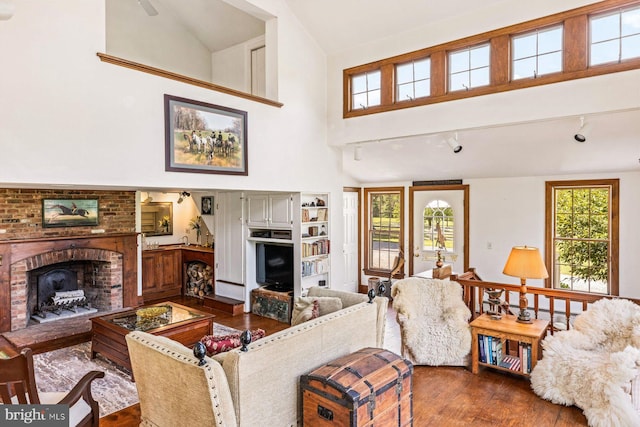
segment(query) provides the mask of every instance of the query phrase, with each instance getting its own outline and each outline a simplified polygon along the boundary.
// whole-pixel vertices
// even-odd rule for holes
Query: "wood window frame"
[[[364,220],[363,235],[364,245],[364,266],[363,271],[365,275],[386,277],[390,274],[391,270],[374,269],[370,268],[369,238],[370,220],[370,198],[371,194],[379,194],[398,193],[400,198],[399,213],[400,222],[399,231],[399,249],[405,253],[404,249],[404,223],[405,187],[373,187],[364,189],[362,208],[363,212],[362,216]],[[401,271],[393,277],[399,279],[404,278],[404,273]]]
[[[591,14],[601,13],[618,8],[640,5],[640,0],[607,0],[600,2],[536,19],[411,52],[353,67],[343,70],[343,119],[467,98],[573,80],[636,69],[640,69],[640,57],[617,63],[609,63],[592,66],[588,65],[588,44],[589,18]],[[555,25],[563,25],[563,71],[534,78],[511,80],[510,47],[511,36]],[[490,73],[490,85],[463,91],[448,92],[446,87],[448,82],[447,63],[448,52],[488,42],[491,46]],[[394,98],[395,89],[394,80],[395,65],[424,57],[431,57],[431,95],[409,101],[397,102]],[[381,105],[364,109],[352,110],[350,103],[351,94],[350,83],[350,76],[370,71],[378,68],[382,71]]]
[[[555,210],[554,193],[556,188],[581,188],[601,186],[609,186],[611,192],[610,197],[611,201],[610,208],[610,242],[611,246],[610,253],[610,257],[609,296],[619,296],[619,208],[619,179],[597,179],[595,180],[578,180],[556,181],[547,181],[545,191],[545,263],[550,276],[545,281],[545,287],[552,288],[552,281],[554,262],[553,263],[554,245],[554,236]]]

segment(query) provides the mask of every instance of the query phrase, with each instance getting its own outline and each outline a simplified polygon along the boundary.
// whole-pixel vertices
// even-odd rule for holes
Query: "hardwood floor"
[[[415,366],[413,378],[413,408],[414,426],[518,426],[527,425],[563,427],[568,426],[587,426],[586,419],[579,408],[556,405],[539,398],[531,391],[529,381],[518,376],[482,368],[477,376],[462,367],[437,367]],[[289,325],[266,318],[250,314],[235,316],[216,310],[210,310],[216,314],[215,322],[239,329],[263,328],[269,335],[285,328]],[[129,407],[100,419],[100,425],[104,427],[119,427],[138,426],[140,422],[139,404]],[[385,340],[385,348],[400,354],[400,334],[394,312],[391,308],[388,313]],[[192,298],[174,298],[173,301],[186,305],[192,305],[204,310],[199,300]],[[7,345],[0,340],[0,350],[4,350]]]

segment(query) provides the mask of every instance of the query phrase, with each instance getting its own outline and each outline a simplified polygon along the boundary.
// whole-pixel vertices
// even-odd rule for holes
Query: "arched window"
[[[455,251],[454,242],[454,214],[453,209],[446,201],[440,200],[433,200],[427,204],[423,212],[423,251],[436,251],[440,250],[450,252]]]

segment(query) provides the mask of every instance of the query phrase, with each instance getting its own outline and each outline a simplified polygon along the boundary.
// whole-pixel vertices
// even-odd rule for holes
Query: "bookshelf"
[[[330,265],[330,244],[329,193],[302,193],[300,199],[300,216],[301,220],[300,235],[301,242],[300,246],[301,256],[301,295],[306,295],[308,289],[313,286],[321,286],[330,287],[329,281]]]
[[[499,320],[494,320],[488,314],[483,314],[471,322],[472,342],[472,373],[477,374],[480,366],[504,371],[528,377],[541,356],[540,342],[545,337],[549,322],[545,320],[536,319],[530,324],[517,323],[517,316],[505,315]]]

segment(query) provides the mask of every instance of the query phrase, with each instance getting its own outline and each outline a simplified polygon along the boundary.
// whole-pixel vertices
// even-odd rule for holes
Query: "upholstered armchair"
[[[590,426],[640,426],[640,306],[628,300],[622,299],[603,299],[596,302],[575,318],[573,329],[557,332],[553,335],[549,335],[542,341],[543,357],[536,365],[531,374],[531,386],[537,395],[556,404],[574,405],[582,409]]]
[[[437,365],[467,366],[471,346],[471,334],[468,322],[472,314],[462,299],[462,287],[455,281],[409,277],[393,284],[391,294],[401,332],[401,351],[403,357],[418,365]]]
[[[192,350],[173,340],[139,331],[127,334],[126,339],[140,402],[141,426],[208,426],[233,427],[237,426],[233,404],[226,376],[221,366],[207,357],[203,360],[210,362],[199,366],[199,360],[193,354]]]

